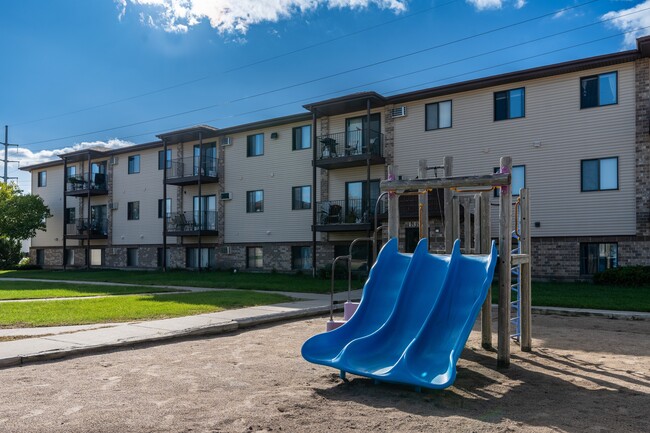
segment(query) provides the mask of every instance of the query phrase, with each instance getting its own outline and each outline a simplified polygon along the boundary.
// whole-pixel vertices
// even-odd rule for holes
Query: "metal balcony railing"
[[[167,179],[173,179],[200,176],[217,178],[217,157],[203,157],[202,162],[198,156],[189,157],[181,158],[170,161],[166,170]]]
[[[167,224],[167,232],[186,232],[209,231],[217,231],[217,211],[189,211],[187,212],[172,213],[168,215]]]
[[[317,137],[318,146],[317,153],[319,159],[335,158],[353,156],[361,156],[369,154],[372,156],[383,156],[383,149],[384,135],[376,131],[370,130],[369,140],[366,140],[366,132],[362,130],[351,131],[331,134]]]
[[[108,236],[108,223],[107,218],[78,218],[69,223],[66,224],[66,234],[76,236],[86,235],[97,236]]]
[[[351,199],[347,200],[333,200],[316,203],[317,221],[317,225],[346,224],[361,224],[374,223],[375,200],[371,200],[370,210],[368,209],[366,201],[361,199]],[[379,211],[380,216],[386,212],[386,207],[385,202],[380,202]]]
[[[104,173],[86,173],[77,175],[69,176],[66,180],[66,191],[95,190],[103,191],[107,190],[107,175]]]

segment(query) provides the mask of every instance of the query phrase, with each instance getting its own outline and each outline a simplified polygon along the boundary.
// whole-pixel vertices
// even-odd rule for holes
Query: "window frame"
[[[246,213],[264,213],[264,190],[262,189],[260,190],[251,190],[246,192]],[[251,195],[256,193],[261,193],[261,203],[260,210],[256,210],[254,203],[258,202],[254,198],[251,202]]]
[[[139,220],[140,213],[139,210],[139,205],[140,201],[133,201],[131,202],[127,202],[127,220],[134,221]]]
[[[305,125],[292,128],[292,151],[296,151],[310,149],[312,148],[312,126],[311,124]],[[303,134],[302,130],[305,128],[309,128],[309,146],[305,147],[297,147],[296,142],[297,144],[297,131],[300,130],[300,140],[302,145],[303,139]]]
[[[614,259],[614,265],[610,267],[605,267],[605,269],[611,269],[619,267],[619,253],[618,242],[579,242],[579,253],[580,275],[594,275],[595,273],[602,272],[601,270],[597,270],[592,273],[588,272],[587,265],[589,261],[589,246],[597,245],[600,248],[601,245],[605,245],[614,246],[616,253]],[[585,257],[582,253],[586,251],[588,255]],[[601,256],[600,257],[600,253],[596,259],[599,260]],[[610,259],[609,257],[605,257],[606,261]]]
[[[493,118],[494,122],[514,119],[525,118],[526,116],[526,96],[525,87],[520,87],[516,88],[494,92],[493,97]],[[518,90],[522,90],[523,97],[521,110],[522,116],[512,117],[511,113],[510,104],[511,93]],[[506,93],[506,118],[497,118],[497,95],[501,94]]]
[[[425,104],[425,131],[433,131],[441,129],[447,129],[452,128],[453,124],[453,102],[450,98],[449,100],[439,101],[433,103]],[[440,127],[440,104],[449,102],[450,110],[450,117],[449,115],[450,121],[449,126]],[[428,113],[429,107],[434,105],[438,105],[437,114],[437,121],[438,127],[434,128],[429,128],[429,118]]]
[[[297,271],[311,270],[313,261],[312,260],[312,247],[308,246],[300,245],[291,246],[291,269]],[[308,260],[307,262],[304,261],[306,257],[303,257],[302,251],[306,249],[309,251]],[[298,258],[302,264],[300,267],[294,266]]]
[[[526,169],[526,165],[524,164],[520,164],[518,165],[513,165],[512,167],[511,178],[511,195],[517,197],[520,195],[518,190],[515,194],[515,190],[512,186],[512,175],[516,167],[517,168],[522,168],[523,166],[524,173],[523,184],[523,188],[526,188],[526,182],[527,178]],[[494,197],[500,197],[500,188],[495,188],[494,191]],[[494,172],[495,174],[500,172],[500,167],[494,167]]]
[[[158,151],[158,170],[162,170],[164,168],[170,169],[172,165],[172,149],[166,149],[167,155],[164,156],[165,150],[162,150]]]
[[[264,141],[264,133],[258,133],[256,134],[248,135],[247,138],[247,145],[246,147],[247,157],[252,157],[263,156],[265,148],[264,150],[265,145]],[[256,147],[256,143],[251,141],[256,137],[261,137],[261,153],[252,153],[251,150],[252,150]],[[253,144],[253,146],[250,145]]]
[[[581,77],[580,78],[579,90],[580,104],[580,110],[614,105],[618,105],[619,99],[619,91],[618,93],[619,88],[618,71],[607,72]],[[615,74],[615,102],[604,104],[601,103],[600,81],[600,77],[606,75],[610,75]],[[582,91],[583,85],[583,81],[596,78],[597,88],[597,99],[598,101],[596,105],[589,105],[585,106],[583,102],[583,96]]]
[[[129,247],[127,248],[126,249],[126,266],[129,267],[139,267],[139,248],[135,247]],[[134,256],[131,255],[134,253]],[[135,261],[132,260],[135,259]]]
[[[158,218],[161,219],[163,218],[163,203],[166,199],[158,199]],[[165,212],[167,217],[170,217],[171,213],[172,205],[172,199],[170,198],[166,198],[167,206],[165,206],[165,210],[168,212]]]
[[[47,172],[48,171],[45,170],[37,172],[37,186],[40,187],[46,187],[47,185]]]
[[[136,154],[138,155],[132,155],[128,157],[127,172],[129,175],[132,174],[136,174],[140,173],[141,165],[141,161],[140,154]],[[137,168],[136,166],[137,163]]]
[[[69,207],[64,209],[64,218],[65,224],[72,224],[76,223],[76,207]],[[70,218],[70,215],[72,215],[72,218]]]
[[[619,156],[614,157],[592,158],[588,159],[584,159],[580,160],[580,181],[581,187],[580,191],[589,193],[589,192],[612,191],[616,191],[620,190],[620,183]],[[603,189],[600,187],[601,179],[601,166],[600,162],[604,160],[610,160],[612,159],[616,161],[616,188],[607,188]],[[584,162],[592,162],[594,161],[598,161],[598,189],[584,189]]]
[[[299,186],[292,187],[291,201],[292,203],[292,210],[306,210],[311,209],[312,205],[311,185],[305,185]],[[296,191],[300,189],[300,197],[303,198],[303,191],[304,187],[309,189],[309,199],[308,206],[304,206],[296,207]],[[304,203],[301,199],[300,203],[302,204]]]
[[[260,270],[264,268],[264,251],[263,247],[259,246],[246,246],[246,269],[260,269]],[[258,260],[260,261],[259,266],[251,266],[251,260],[250,251],[257,250],[260,252],[259,257],[256,253],[253,258],[256,265]]]

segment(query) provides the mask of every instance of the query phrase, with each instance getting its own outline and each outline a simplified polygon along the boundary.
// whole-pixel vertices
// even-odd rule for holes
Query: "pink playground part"
[[[357,309],[359,304],[358,302],[354,302],[348,301],[344,303],[344,321],[348,321],[353,316]]]
[[[334,330],[346,323],[345,321],[339,321],[331,320],[327,322],[326,329],[327,332]]]

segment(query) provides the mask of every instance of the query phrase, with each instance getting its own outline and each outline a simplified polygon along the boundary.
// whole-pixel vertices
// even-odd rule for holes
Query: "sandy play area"
[[[279,324],[211,338],[189,340],[157,346],[143,346],[133,349],[0,370],[0,432],[354,432],[506,432],[510,431],[557,432],[650,432],[650,322],[534,315],[534,353],[523,354],[514,345],[511,369],[495,371],[495,354],[480,349],[480,334],[474,331],[460,361],[455,385],[447,390],[418,393],[407,387],[374,384],[369,380],[351,375],[348,383],[341,382],[336,371],[304,362],[299,354],[304,339],[324,329],[325,318]]]

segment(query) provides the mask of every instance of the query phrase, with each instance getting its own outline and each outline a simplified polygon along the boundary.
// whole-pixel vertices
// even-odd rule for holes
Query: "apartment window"
[[[610,268],[614,268],[618,266],[618,248],[617,243],[580,243],[580,258],[581,274],[592,274],[603,271]]]
[[[70,224],[75,223],[76,217],[76,208],[66,208],[65,211],[65,222],[66,224]]]
[[[525,117],[525,88],[519,88],[506,91],[496,92],[494,94],[494,120],[497,121]]]
[[[128,157],[128,174],[132,174],[139,173],[140,171],[140,155],[134,155]]]
[[[133,202],[128,202],[127,207],[127,219],[130,220],[139,220],[139,201],[135,201]]]
[[[170,149],[165,150],[162,150],[158,152],[158,170],[162,170],[164,168],[171,168],[172,150]]]
[[[307,209],[311,209],[311,186],[300,186],[298,187],[292,187],[292,210]]]
[[[293,128],[292,135],[292,150],[296,150],[307,149],[311,148],[311,125],[307,125],[305,126]]]
[[[526,187],[526,182],[525,165],[518,165],[512,167],[511,178],[511,192],[513,196],[519,196],[521,189]],[[500,194],[500,189],[496,188],[494,191],[494,196],[499,198]],[[494,167],[494,173],[499,173],[500,169],[499,167]]]
[[[246,209],[247,213],[252,213],[263,212],[264,204],[264,190],[257,190],[255,191],[247,191],[247,207]]]
[[[617,72],[608,73],[581,78],[580,83],[580,104],[582,109],[600,106],[617,104]]]
[[[45,263],[45,253],[44,249],[36,249],[36,264],[40,266],[43,266]]]
[[[214,267],[214,260],[212,252],[214,250],[210,248],[187,248],[186,253],[186,266],[189,268],[210,268]]]
[[[165,249],[161,248],[157,248],[157,266],[161,268],[163,267],[163,252]],[[166,258],[166,263],[167,267],[170,267],[171,263],[170,256],[171,258],[171,253],[170,249],[166,249],[166,253],[165,253],[164,257]]]
[[[452,100],[429,104],[425,105],[425,131],[447,128],[452,127]]]
[[[65,252],[65,262],[67,266],[73,266],[74,264],[74,250],[72,249],[66,249]]]
[[[167,198],[165,204],[165,199],[159,199],[158,202],[158,218],[163,218],[163,216],[165,216],[169,217],[171,214],[171,198]]]
[[[611,158],[595,159],[581,161],[581,192],[589,191],[614,190],[618,189],[618,157]]]
[[[68,179],[76,176],[76,166],[69,166],[67,167],[66,178]]]
[[[251,135],[247,137],[247,157],[259,156],[264,154],[264,134],[254,134],[256,135]]]
[[[263,251],[262,247],[247,247],[246,251],[247,251],[246,267],[250,269],[261,269],[263,266]]]
[[[103,260],[103,253],[102,249],[91,249],[90,252],[90,265],[93,266],[102,266]]]
[[[37,183],[38,187],[46,187],[47,181],[47,172],[45,171],[39,171],[37,175]]]
[[[136,267],[139,265],[139,261],[138,248],[127,248],[127,252],[126,250],[127,255],[127,259],[126,263],[127,267]]]
[[[297,270],[304,270],[311,269],[312,265],[311,252],[311,247],[307,246],[292,246],[292,269]]]

